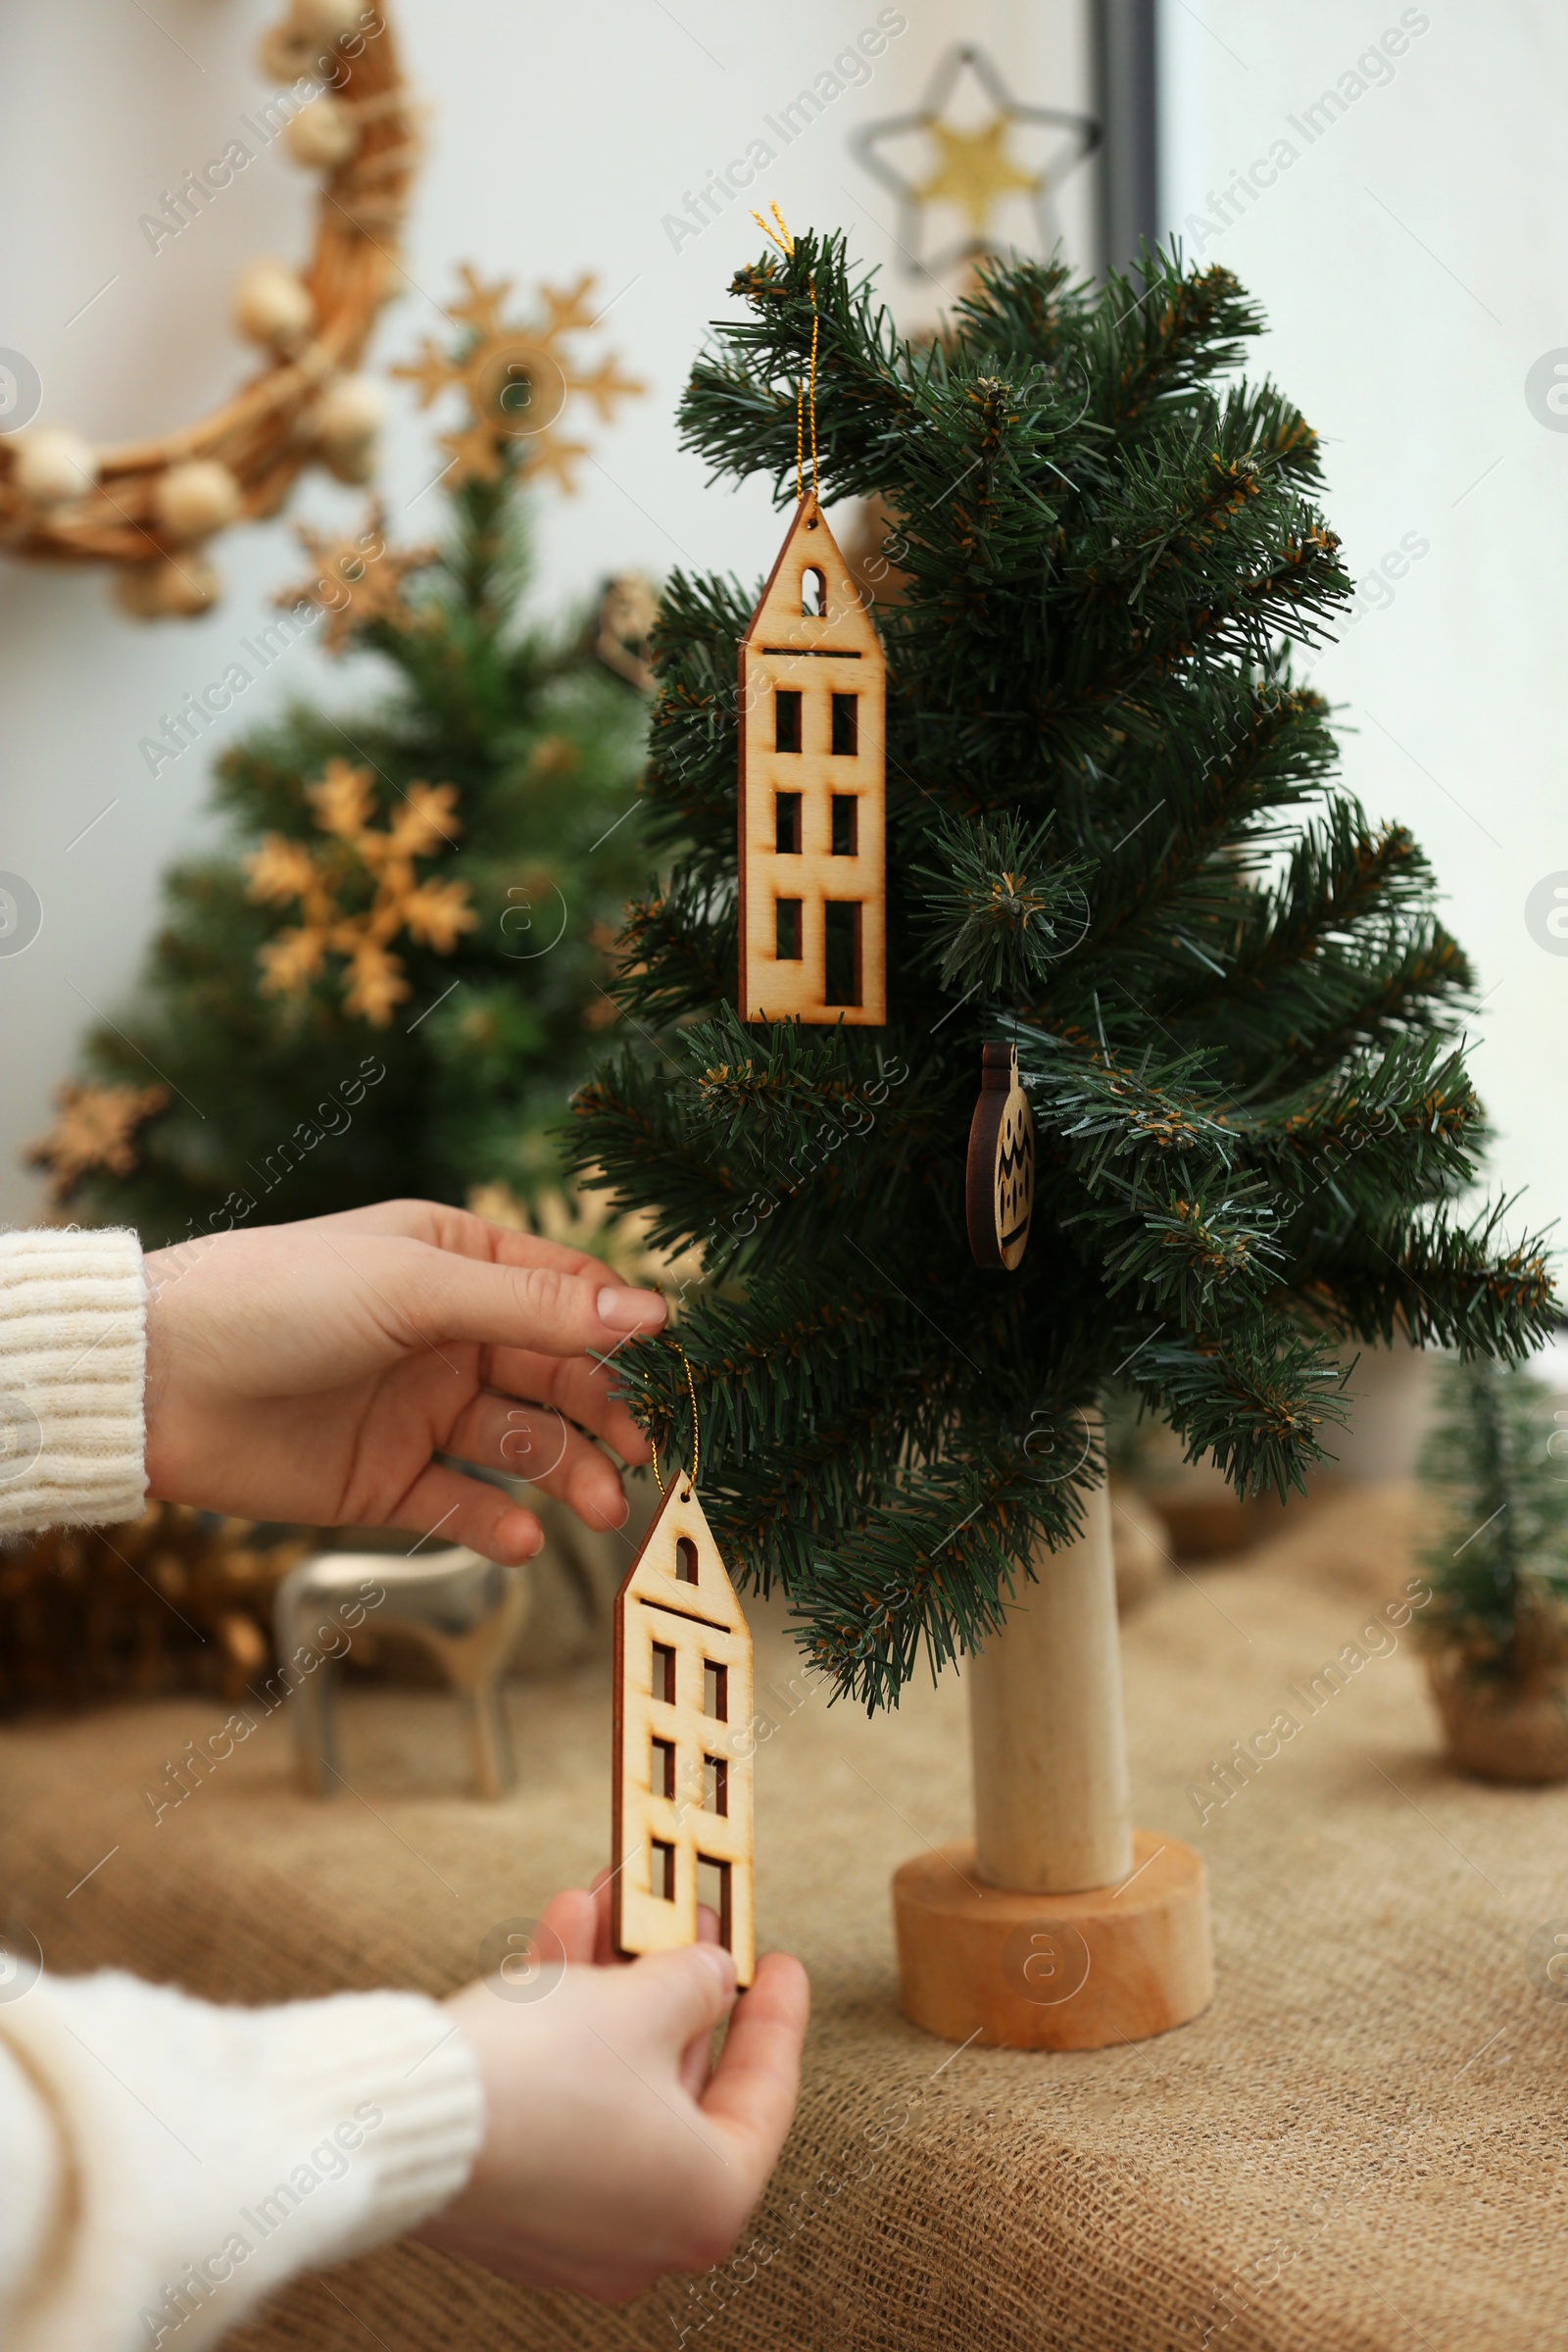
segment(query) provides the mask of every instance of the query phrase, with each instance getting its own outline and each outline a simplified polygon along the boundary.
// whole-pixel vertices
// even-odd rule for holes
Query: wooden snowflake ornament
[[[979,1265],[1012,1271],[1020,1263],[1029,1240],[1035,1190],[1035,1132],[1031,1104],[1019,1079],[1015,1046],[988,1043],[983,1050],[982,1088],[971,1125],[966,1167],[966,1220],[971,1252]]]
[[[646,389],[639,381],[622,374],[612,354],[588,372],[571,340],[592,330],[603,314],[589,273],[564,290],[542,285],[533,318],[518,323],[504,316],[513,281],[483,282],[468,265],[461,265],[465,294],[448,306],[449,316],[468,332],[452,352],[426,337],[416,361],[392,368],[391,374],[416,383],[424,408],[453,389],[462,393],[468,409],[468,422],[442,437],[453,483],[497,479],[510,446],[516,461],[553,474],[564,491],[574,489],[573,466],[588,454],[586,444],[565,438],[561,428],[571,401],[585,398],[608,423],[617,402]]]
[[[804,496],[740,646],[741,749],[739,788],[740,998],[745,1020],[797,1019],[810,1025],[882,1025],[885,1021],[885,660],[879,638],[813,494]]]
[[[314,565],[307,577],[276,593],[271,602],[280,609],[296,611],[303,603],[325,617],[320,639],[328,655],[342,656],[360,632],[378,620],[403,633],[416,626],[417,613],[404,601],[404,580],[437,563],[441,551],[434,544],[396,548],[385,539],[385,507],[378,499],[370,504],[362,531],[344,535],[322,534],[302,523],[295,534]]]
[[[755,1972],[752,1722],[752,1640],[739,1602],[689,1477],[675,1475],[616,1597],[614,1611],[612,1933],[615,1949],[625,1956],[685,1946],[697,1940],[699,1901],[708,1901],[719,1914],[720,1939],[734,1956],[740,1985],[750,1985]]]
[[[299,997],[327,967],[328,956],[346,958],[344,1000],[348,1012],[383,1028],[411,993],[402,958],[389,944],[399,937],[448,956],[479,921],[464,880],[417,879],[415,862],[454,849],[460,828],[456,786],[411,781],[383,826],[376,826],[374,778],[370,769],[335,758],[306,790],[326,840],[319,847],[270,832],[245,859],[251,900],[284,906],[298,901],[303,917],[260,948],[261,994]]]
[[[51,1200],[64,1205],[85,1176],[99,1169],[123,1177],[138,1166],[137,1129],[168,1107],[172,1096],[164,1086],[137,1088],[126,1085],[80,1085],[68,1082],[57,1088],[54,1099],[57,1116],[49,1131],[23,1148],[24,1163],[49,1171]]]

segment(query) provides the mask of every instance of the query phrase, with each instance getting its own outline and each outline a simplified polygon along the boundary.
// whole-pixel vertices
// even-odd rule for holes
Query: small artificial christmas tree
[[[1472,976],[1435,911],[1431,869],[1402,826],[1374,824],[1338,783],[1325,704],[1291,676],[1289,647],[1316,643],[1350,590],[1317,505],[1317,438],[1280,391],[1234,374],[1262,318],[1228,270],[1147,254],[1137,278],[1086,289],[1056,264],[991,262],[931,349],[901,342],[835,238],[804,237],[735,278],[749,311],[695,368],[680,416],[684,441],[724,476],[773,475],[781,505],[797,491],[800,386],[811,378],[822,499],[879,498],[894,519],[902,600],[877,611],[888,660],[886,1027],[743,1023],[737,1013],[735,655],[753,601],[733,580],[676,575],[662,603],[647,809],[668,879],[633,910],[616,994],[638,1035],[579,1095],[578,1157],[655,1222],[656,1243],[704,1249],[709,1277],[681,1323],[701,1408],[707,1509],[736,1574],[787,1592],[808,1654],[839,1691],[892,1703],[924,1652],[933,1669],[998,1634],[1010,1596],[1073,1541],[1102,1468],[1091,1409],[1114,1373],[1245,1492],[1298,1488],[1338,1418],[1344,1345],[1406,1334],[1477,1355],[1517,1355],[1547,1327],[1552,1290],[1538,1243],[1501,1240],[1499,1207],[1463,1208],[1485,1134],[1455,1033]],[[965,1146],[986,1042],[1015,1042],[1039,1139],[1032,1241],[1017,1272],[981,1272],[965,1240]],[[627,1382],[656,1436],[678,1446],[686,1374],[667,1342],[622,1350]]]
[[[595,630],[549,634],[522,624],[528,486],[544,471],[565,483],[580,449],[557,430],[567,397],[589,398],[603,417],[635,386],[608,361],[583,373],[574,341],[593,324],[588,282],[544,296],[531,322],[508,324],[505,286],[484,286],[466,270],[456,344],[407,368],[427,399],[461,394],[466,414],[442,443],[449,526],[442,548],[389,548],[376,510],[365,530],[334,541],[302,532],[314,568],[276,601],[290,610],[285,645],[309,622],[334,655],[376,653],[397,671],[395,690],[360,715],[300,705],[221,757],[216,797],[231,834],[219,853],[183,863],[166,881],[166,914],[135,1007],[92,1034],[85,1052],[94,1083],[62,1088],[57,1127],[31,1150],[76,1216],[134,1223],[150,1246],[245,1222],[284,1221],[404,1193],[459,1201],[482,1185],[492,1209],[513,1215],[560,1167],[551,1134],[613,1006],[605,991],[609,951],[629,886],[647,867],[633,811],[641,721],[633,583],[619,583]]]
[[[1524,1369],[1456,1358],[1440,1366],[1437,1418],[1422,1451],[1420,1478],[1439,1505],[1440,1526],[1422,1554],[1435,1592],[1423,1624],[1468,1647],[1479,1666],[1515,1679],[1528,1669],[1540,1632],[1538,1620],[1554,1619],[1568,1599],[1568,1465],[1553,1456],[1550,1444],[1559,1434],[1549,1389]]]
[[[1437,1417],[1423,1448],[1419,1474],[1435,1508],[1435,1523],[1422,1554],[1434,1594],[1421,1617],[1436,1696],[1455,1759],[1491,1777],[1533,1780],[1568,1778],[1568,1465],[1551,1451],[1561,1431],[1546,1385],[1524,1370],[1480,1359],[1451,1359],[1440,1368]]]

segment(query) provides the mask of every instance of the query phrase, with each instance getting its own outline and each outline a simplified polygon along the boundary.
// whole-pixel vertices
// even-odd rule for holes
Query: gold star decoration
[[[79,1085],[66,1082],[55,1091],[56,1121],[49,1130],[24,1148],[25,1164],[49,1170],[51,1200],[60,1205],[68,1200],[85,1175],[98,1168],[119,1176],[131,1173],[138,1163],[135,1130],[170,1104],[170,1093],[161,1086],[138,1088],[122,1085]]]
[[[329,955],[345,958],[344,995],[346,1010],[379,1028],[389,1025],[394,1007],[411,994],[402,959],[388,944],[400,935],[447,955],[479,920],[463,880],[416,879],[415,861],[453,848],[459,827],[456,787],[412,781],[383,828],[376,827],[371,770],[333,759],[318,781],[306,788],[327,841],[318,846],[272,833],[245,859],[251,900],[275,905],[300,904],[302,918],[260,949],[263,995],[299,996],[325,970]],[[346,906],[345,898],[367,899],[368,904]]]
[[[611,422],[616,401],[645,391],[643,383],[621,374],[612,354],[590,374],[573,347],[573,338],[591,331],[599,317],[589,299],[595,278],[586,273],[569,289],[540,288],[534,317],[523,322],[508,321],[503,314],[513,281],[484,284],[468,265],[462,265],[463,295],[449,306],[449,315],[466,331],[450,351],[426,338],[416,361],[392,368],[392,373],[418,386],[420,406],[427,407],[449,390],[460,390],[467,403],[468,422],[440,439],[452,463],[448,477],[455,486],[473,479],[494,480],[509,462],[549,471],[564,491],[573,491],[572,466],[588,454],[586,443],[565,439],[559,428],[572,399],[590,400],[603,422]]]
[[[961,45],[942,59],[920,108],[865,126],[853,141],[859,162],[898,198],[901,215],[899,238],[909,274],[923,275],[999,249],[997,217],[1011,199],[1022,199],[1033,213],[1041,250],[1048,253],[1057,241],[1049,200],[1068,174],[1100,143],[1100,126],[1090,118],[1058,109],[1024,105],[1012,97],[994,63],[979,49]],[[955,246],[935,253],[924,251],[929,217],[936,207],[950,207],[961,217],[967,233]],[[966,76],[992,111],[979,122],[950,116],[949,106]],[[1014,138],[1032,128],[1063,134],[1036,164],[1025,163],[1017,151]],[[912,165],[911,142],[924,139],[925,168]],[[882,150],[903,141],[903,164],[889,161]]]
[[[983,239],[998,201],[1011,191],[1035,197],[1043,190],[1043,174],[1022,170],[1005,150],[1010,118],[1000,116],[971,133],[936,120],[929,124],[929,135],[939,148],[939,165],[917,188],[918,201],[927,206],[944,200],[963,212],[975,240]]]
[[[416,626],[416,616],[403,599],[403,582],[408,575],[435,564],[441,551],[432,545],[397,549],[386,542],[384,506],[376,499],[367,510],[366,528],[359,534],[338,538],[320,534],[307,525],[297,525],[296,534],[304,551],[312,558],[313,571],[301,582],[274,595],[273,605],[292,611],[304,603],[325,614],[324,650],[340,656],[355,636],[372,621],[381,620],[402,633]]]

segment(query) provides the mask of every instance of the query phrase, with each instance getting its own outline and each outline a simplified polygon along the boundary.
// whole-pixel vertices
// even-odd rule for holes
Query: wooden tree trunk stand
[[[1197,2017],[1212,1998],[1212,1974],[1203,1865],[1190,1845],[1131,1829],[1108,1495],[1102,1485],[1090,1498],[1080,1541],[1035,1561],[1038,1582],[1021,1581],[1005,1626],[968,1665],[976,1839],[924,1853],[904,1864],[893,1880],[902,2005],[911,2021],[949,2039],[1024,2048],[1081,2049],[1148,2037]]]

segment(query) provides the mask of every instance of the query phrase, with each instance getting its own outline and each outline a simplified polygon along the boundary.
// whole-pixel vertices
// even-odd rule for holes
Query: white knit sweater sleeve
[[[337,2262],[416,2225],[448,2201],[466,2179],[484,2131],[483,2095],[472,2051],[438,2004],[416,1993],[351,1993],[261,2011],[220,2007],[115,1973],[69,1981],[35,1973],[0,1946],[0,2344],[9,2352],[120,2352],[172,2341],[179,2352],[200,2352],[296,2271]],[[137,1517],[144,1507],[145,1288],[137,1240],[124,1232],[37,1231],[0,1234],[0,1533]]]
[[[202,2352],[297,2271],[334,2264],[413,2227],[445,2204],[466,2181],[484,2128],[483,2098],[473,2053],[447,2014],[423,1995],[394,1992],[350,1993],[260,2011],[219,2007],[116,1973],[75,1980],[38,1978],[20,1997],[0,2005],[0,2342],[11,2352],[137,2352],[170,2341],[177,2352]]]
[[[146,1307],[140,1246],[132,1232],[42,1229],[0,1233],[0,1535],[59,1525],[104,1524],[138,1518],[145,1507],[144,1424]]]

